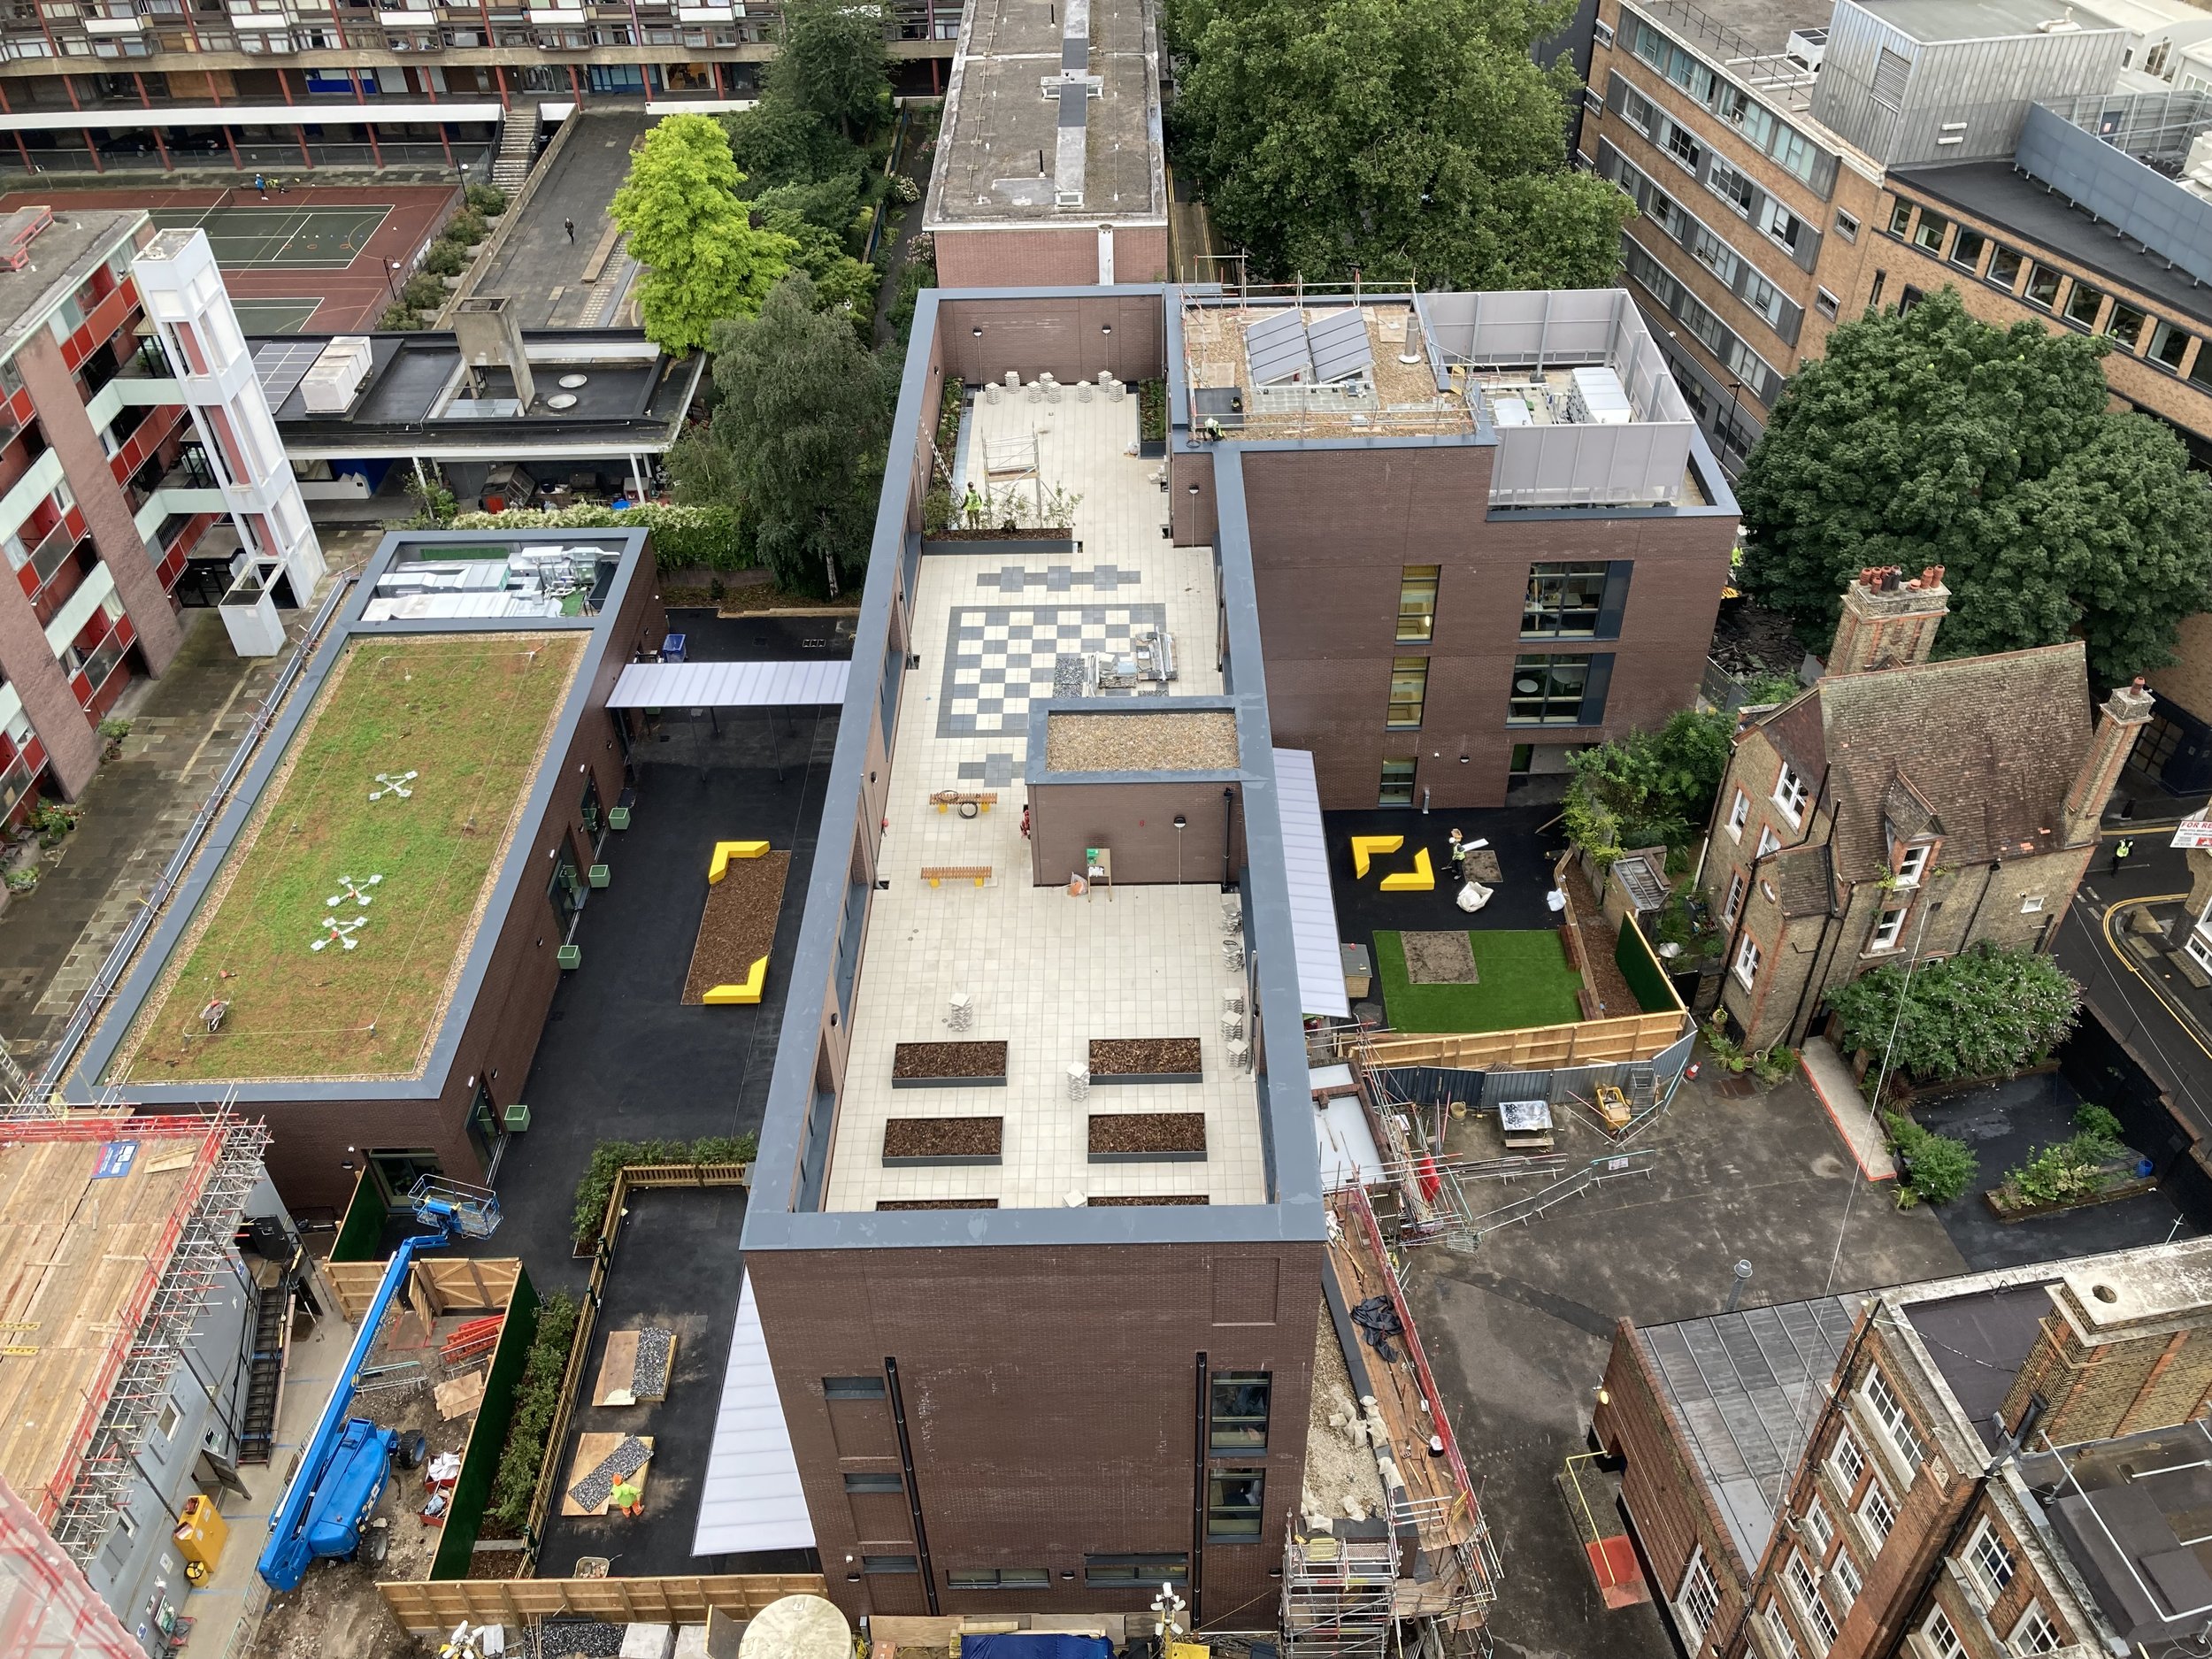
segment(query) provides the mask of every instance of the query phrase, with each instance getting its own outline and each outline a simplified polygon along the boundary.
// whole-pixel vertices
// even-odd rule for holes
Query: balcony
[[[121,661],[128,648],[129,641],[120,626],[111,630],[86,660],[81,672],[86,680],[87,690],[81,700],[88,704],[97,695]]]
[[[12,813],[32,787],[39,771],[25,757],[18,756],[8,763],[4,769],[0,769],[0,819],[4,819]]]
[[[42,589],[66,561],[80,539],[65,520],[56,524],[32,549],[27,563],[36,575],[38,588]]]

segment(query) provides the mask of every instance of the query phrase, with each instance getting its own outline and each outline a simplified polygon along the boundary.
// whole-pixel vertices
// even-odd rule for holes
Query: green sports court
[[[150,217],[157,228],[199,228],[206,234],[218,263],[227,269],[343,270],[352,265],[392,210],[380,204],[294,207],[255,204],[197,207],[163,207],[151,210]]]

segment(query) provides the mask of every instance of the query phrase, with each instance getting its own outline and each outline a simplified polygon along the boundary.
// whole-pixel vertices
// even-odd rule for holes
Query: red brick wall
[[[941,230],[935,233],[936,261],[940,285],[948,288],[1011,288],[1094,285],[1099,281],[1096,226],[1048,226],[1008,230]],[[1167,229],[1160,227],[1118,227],[1114,234],[1114,281],[1118,284],[1144,284],[1168,280]]]
[[[1207,1624],[1251,1630],[1273,1624],[1285,1522],[1299,1501],[1320,1289],[1320,1245],[1252,1243],[756,1253],[747,1259],[832,1598],[850,1615],[926,1610],[918,1580],[895,1574],[847,1577],[846,1556],[916,1551],[904,1502],[848,1498],[845,1472],[896,1473],[899,1448],[885,1408],[824,1399],[825,1376],[883,1376],[887,1356],[896,1363],[941,1609],[947,1614],[1143,1609],[1157,1585],[1109,1590],[1084,1584],[1086,1553],[1183,1554],[1192,1549],[1199,1421],[1196,1359],[1203,1352],[1212,1371],[1267,1371],[1273,1376],[1268,1451],[1222,1462],[1265,1466],[1264,1532],[1257,1543],[1206,1543],[1199,1610]],[[947,1571],[995,1567],[1047,1569],[1049,1590],[952,1593]],[[1224,1290],[1249,1281],[1254,1262],[1276,1285],[1271,1308]]]

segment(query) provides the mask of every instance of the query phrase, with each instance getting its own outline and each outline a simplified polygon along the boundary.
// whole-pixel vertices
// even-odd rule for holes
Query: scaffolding
[[[110,1110],[10,1120],[3,1132],[9,1143],[56,1140],[108,1141],[194,1138],[198,1141],[169,1222],[148,1258],[147,1270],[113,1321],[115,1333],[64,1446],[64,1455],[37,1517],[65,1552],[81,1566],[92,1560],[112,1527],[135,1469],[134,1457],[172,1386],[207,1298],[228,1272],[233,1238],[261,1171],[270,1133],[264,1124],[240,1121],[229,1098],[204,1115],[134,1116]]]
[[[94,1592],[80,1567],[58,1548],[30,1508],[0,1480],[0,1652],[13,1659],[144,1659],[145,1648],[128,1635],[113,1613]]]

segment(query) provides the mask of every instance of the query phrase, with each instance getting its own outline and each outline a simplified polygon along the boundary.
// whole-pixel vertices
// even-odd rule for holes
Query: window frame
[[[1870,1478],[1866,1490],[1853,1510],[1874,1544],[1876,1555],[1886,1545],[1895,1528],[1897,1517],[1895,1503],[1878,1478]],[[1878,1523],[1869,1512],[1877,1503],[1887,1518]]]
[[[1272,1378],[1271,1371],[1215,1371],[1208,1378],[1208,1442],[1210,1454],[1246,1455],[1268,1450]],[[1223,1390],[1259,1390],[1256,1439],[1225,1439],[1223,1435],[1250,1435],[1254,1415],[1249,1409],[1224,1412]]]
[[[1827,1460],[1839,1486],[1847,1500],[1857,1488],[1858,1482],[1869,1471],[1864,1453],[1847,1428],[1839,1431],[1830,1448]]]
[[[1205,1537],[1210,1543],[1233,1544],[1256,1544],[1262,1541],[1265,1529],[1266,1469],[1235,1466],[1208,1468],[1205,1503]],[[1225,1482],[1249,1481],[1255,1484],[1250,1502],[1228,1503],[1222,1492]],[[1249,1531],[1244,1530],[1243,1517],[1249,1515]]]
[[[1771,825],[1763,825],[1755,856],[1759,860],[1770,856],[1783,849],[1783,843]]]
[[[1732,871],[1730,885],[1721,915],[1723,926],[1732,926],[1740,915],[1744,900],[1747,895],[1748,881],[1746,873],[1740,868]]]
[[[1189,1559],[1187,1553],[1136,1553],[1119,1555],[1106,1553],[1085,1555],[1083,1570],[1085,1585],[1109,1587],[1123,1586],[1137,1586],[1157,1584],[1188,1584]],[[1120,1576],[1125,1568],[1130,1576]]]
[[[1914,246],[1937,258],[1942,258],[1945,243],[1952,228],[1952,221],[1939,214],[1933,213],[1924,208],[1911,233],[1909,240]],[[1930,234],[1932,229],[1933,240],[1930,241]]]
[[[1909,903],[1883,907],[1878,913],[1866,948],[1866,954],[1878,954],[1893,951],[1898,949],[1902,931],[1909,914]]]
[[[1820,1651],[1824,1655],[1835,1643],[1840,1628],[1819,1592],[1816,1572],[1808,1565],[1802,1550],[1793,1550],[1783,1572],[1791,1597],[1808,1626],[1809,1632],[1820,1638]]]
[[[1738,787],[1725,826],[1733,838],[1740,843],[1743,830],[1747,822],[1751,808],[1751,802],[1747,791]]]
[[[1378,787],[1378,810],[1411,807],[1417,781],[1418,755],[1409,756],[1385,756],[1381,757]],[[1404,800],[1389,799],[1393,793],[1394,769],[1403,767]]]
[[[1809,785],[1787,759],[1781,762],[1771,798],[1793,828],[1801,827],[1805,805],[1810,793]]]
[[[1974,273],[1991,242],[1987,234],[1960,223],[1948,251],[1944,257],[1947,263],[1970,274]],[[1971,252],[1966,252],[1970,241]],[[1967,257],[1960,257],[1963,251]]]
[[[1387,730],[1420,730],[1425,711],[1425,698],[1431,659],[1426,656],[1394,656],[1391,664],[1385,724]],[[1402,687],[1415,686],[1417,694],[1410,697],[1401,695]]]
[[[1939,1605],[1921,1624],[1920,1632],[1938,1659],[1967,1659],[1967,1649],[1943,1609]]]
[[[2034,1659],[2035,1655],[2055,1653],[2066,1645],[2059,1626],[2043,1609],[2038,1601],[2032,1598],[2006,1638],[2006,1649],[2022,1659]],[[2040,1626],[2042,1640],[2032,1646],[2024,1645],[2023,1638],[2032,1622]]]
[[[1580,640],[1599,638],[1605,618],[1606,602],[1612,578],[1612,561],[1601,560],[1535,561],[1529,565],[1525,588],[1523,614],[1518,637],[1526,640]],[[1580,618],[1586,612],[1589,619],[1588,631],[1567,626],[1570,617]],[[1571,590],[1576,601],[1570,609]]]
[[[1054,1577],[1048,1568],[1004,1568],[956,1569],[948,1568],[945,1574],[948,1590],[988,1594],[1006,1590],[1031,1591],[1051,1587]],[[1010,1573],[1025,1575],[1010,1581],[1005,1576]]]
[[[2016,296],[2022,302],[2055,316],[2060,315],[2059,296],[2065,285],[2067,273],[2038,260],[2030,262],[2026,280],[2018,291]],[[2039,286],[2047,280],[2047,297],[2038,297]]]
[[[2187,360],[2191,343],[2194,336],[2163,318],[2155,319],[2149,344],[2143,352],[2147,359],[2176,374],[2182,373],[2182,364]],[[2164,349],[2170,342],[2179,342],[2179,350],[2170,358]]]
[[[2067,300],[2062,314],[2066,321],[2093,333],[2096,332],[2096,324],[2110,295],[2106,291],[2077,277],[2069,291]],[[2084,296],[2094,296],[2086,319],[2078,314],[2078,306]]]
[[[1508,726],[1561,726],[1586,725],[1581,714],[1589,695],[1589,681],[1597,660],[1597,653],[1571,652],[1568,653],[1525,653],[1516,656],[1510,672],[1507,722]],[[1567,666],[1579,664],[1581,681],[1574,689],[1571,714],[1563,718],[1554,711],[1567,707],[1565,697],[1556,692],[1551,678]],[[1517,691],[1517,682],[1524,675],[1541,676],[1538,690],[1526,695]],[[1535,714],[1516,712],[1516,703],[1534,703]]]
[[[1694,1625],[1694,1633],[1686,1644],[1693,1652],[1701,1651],[1707,1636],[1718,1618],[1720,1609],[1720,1592],[1700,1544],[1693,1551],[1670,1605],[1686,1626]]]
[[[905,1492],[904,1478],[897,1472],[878,1472],[861,1471],[842,1473],[843,1490],[847,1495],[876,1495],[895,1494],[902,1496]]]
[[[2001,242],[1993,243],[1993,250],[1983,276],[1984,280],[2005,292],[2016,295],[2023,273],[2032,262],[2024,253]],[[2000,265],[2009,266],[2001,273]]]
[[[1741,939],[1731,971],[1746,990],[1755,990],[1758,973],[1762,965],[1762,951],[1754,937],[1747,932]]]
[[[883,1401],[887,1399],[887,1391],[882,1376],[856,1375],[825,1377],[821,1379],[825,1400]]]
[[[1833,214],[1832,226],[1836,234],[1847,242],[1856,242],[1860,229],[1860,221],[1856,216],[1839,208]]]
[[[2101,333],[2113,339],[2131,355],[2139,349],[2149,320],[2148,311],[2115,296],[2113,307]],[[2132,319],[2132,322],[2124,325],[2123,319]]]
[[[1990,1517],[1984,1516],[1970,1536],[1962,1554],[1962,1565],[1993,1608],[2018,1577],[2019,1566],[2016,1552],[2006,1543]]]
[[[1766,1626],[1770,1644],[1773,1648],[1778,1659],[1801,1659],[1801,1650],[1783,1611],[1783,1602],[1778,1598],[1770,1598],[1763,1613],[1763,1620]]]
[[[1870,1367],[1857,1393],[1889,1448],[1895,1462],[1915,1478],[1926,1459],[1926,1448],[1917,1430],[1879,1367]]]
[[[1428,643],[1433,641],[1441,572],[1440,565],[1402,566],[1399,606],[1394,639],[1397,643]],[[1426,612],[1408,611],[1409,596],[1417,601],[1423,588],[1426,595]],[[1409,617],[1421,627],[1419,633],[1408,633]]]
[[[1915,841],[1904,844],[1900,850],[1893,872],[1894,887],[1900,890],[1918,888],[1924,881],[1934,851],[1934,843],[1926,841]]]

